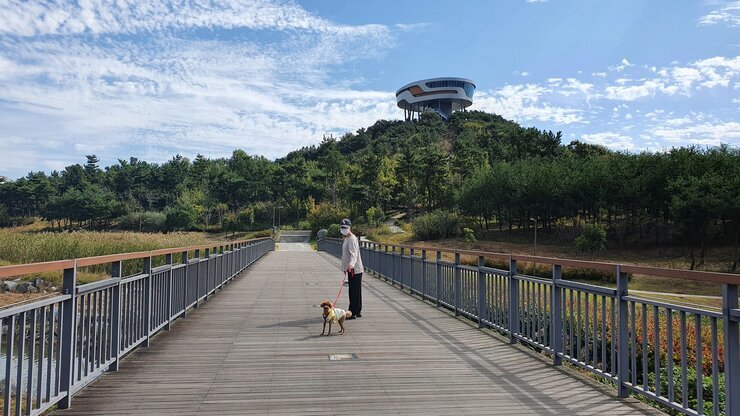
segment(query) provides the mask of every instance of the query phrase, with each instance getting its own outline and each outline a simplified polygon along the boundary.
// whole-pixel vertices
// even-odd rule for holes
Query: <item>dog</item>
[[[323,336],[326,330],[327,322],[329,326],[328,333],[325,333],[328,337],[331,333],[332,323],[337,322],[341,328],[339,332],[342,336],[345,331],[343,324],[346,319],[352,316],[352,312],[337,308],[329,301],[325,299],[320,305],[323,310],[322,315],[324,322],[321,335]]]

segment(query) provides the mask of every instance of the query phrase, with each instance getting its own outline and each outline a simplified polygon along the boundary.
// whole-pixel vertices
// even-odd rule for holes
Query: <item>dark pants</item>
[[[361,314],[362,306],[362,292],[361,288],[362,278],[362,273],[358,273],[360,274],[349,275],[348,279],[349,281],[349,309],[354,317]]]

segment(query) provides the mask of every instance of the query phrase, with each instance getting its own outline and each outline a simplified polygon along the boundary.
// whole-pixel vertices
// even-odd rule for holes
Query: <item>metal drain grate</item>
[[[310,286],[315,286],[319,284],[318,282],[306,282],[305,285]]]
[[[341,353],[339,354],[329,354],[328,358],[332,361],[345,360],[354,360],[358,359],[358,356],[354,353]]]

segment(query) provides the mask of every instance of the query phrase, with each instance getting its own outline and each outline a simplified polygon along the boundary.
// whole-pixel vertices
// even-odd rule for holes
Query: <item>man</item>
[[[342,247],[342,269],[347,273],[347,277],[349,284],[349,309],[353,315],[347,319],[361,318],[362,301],[361,284],[364,269],[361,258],[359,243],[357,238],[351,231],[351,222],[348,218],[340,221],[340,230],[344,239]]]

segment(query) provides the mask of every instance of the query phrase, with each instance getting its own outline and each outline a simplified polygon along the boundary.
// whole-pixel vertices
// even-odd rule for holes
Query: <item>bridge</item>
[[[317,251],[278,251],[270,238],[218,245],[190,247],[26,265],[0,267],[0,278],[55,271],[63,272],[64,284],[62,294],[0,311],[2,331],[3,414],[39,414],[55,408],[55,414],[392,414],[663,414],[645,401],[686,414],[738,414],[739,311],[737,301],[738,275],[695,272],[461,250],[361,243],[366,270],[363,286],[363,317],[347,323],[347,334],[321,337],[320,300],[335,297],[341,277],[336,257],[342,245],[339,240],[320,240]],[[720,311],[671,304],[629,295],[629,273],[694,279],[723,287],[724,308]],[[574,268],[615,272],[617,287],[591,285],[562,279]],[[102,266],[111,278],[84,285],[76,284],[77,270]],[[521,265],[534,261],[552,266],[552,278],[528,276]]]

